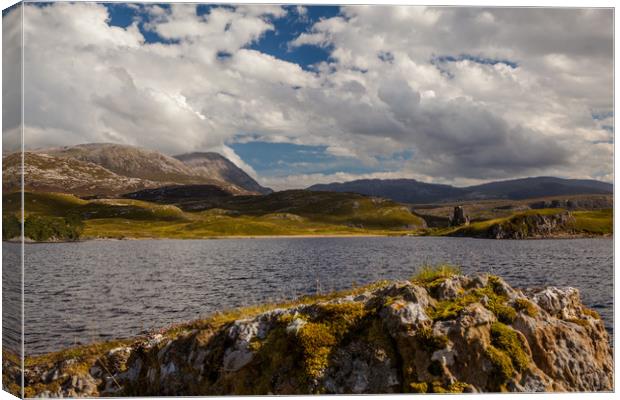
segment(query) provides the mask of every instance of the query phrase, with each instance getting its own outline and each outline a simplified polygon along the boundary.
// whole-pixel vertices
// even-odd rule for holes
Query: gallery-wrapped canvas
[[[613,41],[613,8],[529,8],[171,3],[21,2],[2,11],[2,79],[2,388],[18,397],[182,396],[613,391]]]

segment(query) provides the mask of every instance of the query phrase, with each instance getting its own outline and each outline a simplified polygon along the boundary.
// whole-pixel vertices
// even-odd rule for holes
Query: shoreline
[[[310,234],[288,235],[232,235],[197,237],[125,237],[121,238],[107,237],[89,237],[73,241],[35,241],[27,239],[23,243],[28,245],[47,244],[57,244],[78,243],[96,241],[134,241],[157,240],[215,240],[238,239],[294,239],[331,238],[371,238],[386,237],[445,238],[455,238],[485,240],[517,241],[558,240],[589,239],[614,239],[613,234],[609,235],[563,235],[551,236],[531,237],[520,239],[498,239],[481,237],[469,236],[433,235],[403,233],[401,234]],[[21,240],[2,240],[6,243],[21,244]]]

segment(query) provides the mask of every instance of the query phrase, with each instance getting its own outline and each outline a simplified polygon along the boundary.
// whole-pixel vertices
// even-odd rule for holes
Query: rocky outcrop
[[[573,225],[575,220],[571,213],[567,211],[563,211],[555,213],[549,213],[529,212],[516,215],[510,218],[503,219],[496,222],[472,224],[459,229],[451,233],[450,236],[459,236],[498,239],[514,239],[545,238],[563,236],[571,236],[573,233]]]
[[[528,214],[515,217],[505,223],[494,224],[487,232],[490,238],[501,239],[518,239],[544,237],[554,236],[556,234],[566,232],[569,228],[569,224],[575,220],[568,211],[550,215],[538,214]]]
[[[465,276],[442,273],[410,281],[384,282],[340,294],[308,299],[280,306],[238,310],[123,343],[92,346],[26,360],[26,396],[80,396],[274,394],[346,393],[471,392],[613,391],[613,362],[607,333],[597,314],[582,305],[577,289],[554,287],[521,291],[511,287],[498,277],[485,275]],[[18,378],[19,371],[5,363],[4,381]]]

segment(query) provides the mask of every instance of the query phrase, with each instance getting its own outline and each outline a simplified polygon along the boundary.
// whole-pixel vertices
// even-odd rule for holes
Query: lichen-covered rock
[[[26,396],[69,396],[74,397],[107,396],[344,393],[471,392],[608,391],[613,390],[613,365],[608,336],[598,314],[582,306],[577,289],[555,287],[523,291],[515,289],[498,277],[483,275],[469,277],[443,275],[434,278],[373,285],[340,295],[309,299],[266,311],[240,312],[217,316],[117,345],[100,345],[26,360]],[[20,374],[5,356],[4,369],[5,386],[15,388]]]

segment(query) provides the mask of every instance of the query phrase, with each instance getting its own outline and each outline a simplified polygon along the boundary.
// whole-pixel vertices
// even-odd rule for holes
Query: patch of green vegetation
[[[588,321],[584,319],[576,318],[569,318],[565,321],[576,324],[585,328],[589,327],[590,325]]]
[[[515,375],[516,372],[513,366],[511,359],[507,353],[491,345],[485,349],[485,354],[493,366],[496,374],[495,379],[497,387]]]
[[[431,328],[423,328],[416,331],[416,338],[423,348],[427,349],[431,354],[435,351],[445,348],[448,342],[447,336],[443,335],[434,335]]]
[[[320,323],[313,323],[311,322],[304,325],[297,335],[297,340],[302,350],[303,356],[303,362],[306,375],[313,380],[320,377],[327,366],[329,354],[333,346],[337,345],[337,339],[327,325]]]
[[[441,236],[458,236],[487,237],[491,229],[497,225],[501,226],[503,231],[510,232],[515,232],[521,235],[521,237],[528,237],[536,228],[533,224],[534,220],[528,217],[536,215],[545,216],[554,215],[566,212],[566,210],[557,208],[551,208],[547,209],[539,209],[523,211],[504,217],[495,218],[473,222],[469,226],[442,228],[430,230],[426,234]],[[607,235],[613,233],[613,210],[607,208],[606,210],[588,211],[578,211],[570,212],[574,220],[566,225],[566,233],[570,233],[600,235]]]
[[[84,227],[83,223],[78,217],[70,215],[66,217],[52,217],[33,214],[26,217],[24,224],[24,236],[36,241],[74,241],[79,239]]]
[[[491,342],[494,347],[506,353],[515,369],[520,372],[525,370],[531,362],[527,352],[525,350],[525,345],[524,340],[517,331],[500,322],[496,322],[491,325]]]
[[[2,222],[2,240],[9,240],[21,236],[21,223],[17,216],[13,214],[3,215]]]
[[[436,281],[441,280],[457,275],[461,274],[460,268],[449,264],[440,264],[442,265],[433,266],[425,265],[421,267],[415,276],[411,278],[411,281],[423,285],[430,284]]]
[[[530,301],[526,299],[522,298],[517,298],[515,301],[515,309],[520,312],[522,312],[531,317],[535,317],[538,313],[538,310],[534,304]]]
[[[576,211],[572,212],[575,221],[570,225],[575,232],[599,235],[608,235],[613,233],[613,209],[603,209],[605,210],[589,211]]]
[[[410,391],[413,393],[428,393],[429,389],[429,387],[428,383],[424,382],[411,382],[409,385]]]
[[[36,193],[28,192],[24,194],[24,208],[26,216],[35,215],[66,218],[70,215],[76,215],[85,222],[83,238],[178,238],[197,239],[234,236],[245,237],[293,235],[386,235],[403,234],[423,225],[423,221],[402,206],[386,200],[369,198],[359,195],[293,191],[264,196],[237,196],[203,211],[184,211],[174,205],[165,205],[130,199],[111,199],[83,200],[71,195],[55,193]],[[4,196],[4,214],[18,214],[21,210],[21,197],[19,193],[12,193]]]
[[[430,383],[426,382],[413,382],[409,384],[409,388],[412,393],[433,393],[437,394],[446,393],[463,393],[464,391],[469,385],[463,382],[457,381],[449,385],[445,386],[441,382],[435,381]]]
[[[600,320],[601,318],[600,314],[594,310],[584,307],[582,309],[583,314],[587,315],[595,319]]]
[[[481,297],[475,293],[470,292],[454,299],[451,299],[440,301],[434,307],[430,306],[426,311],[427,315],[433,320],[440,321],[452,319],[456,318],[461,313],[463,309],[469,305],[480,301]]]
[[[448,299],[437,302],[435,306],[430,306],[426,311],[428,316],[434,320],[449,320],[457,317],[468,305],[484,301],[484,306],[496,316],[499,321],[506,323],[512,323],[516,317],[516,310],[507,304],[508,298],[502,291],[498,278],[493,276],[489,276],[487,286],[471,290],[453,299]],[[437,282],[437,279],[430,284]]]

